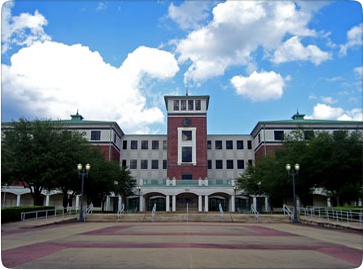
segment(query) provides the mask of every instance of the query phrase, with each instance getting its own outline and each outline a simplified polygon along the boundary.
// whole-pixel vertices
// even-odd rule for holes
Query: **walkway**
[[[135,268],[139,269],[152,268],[176,268],[180,269],[193,268],[330,268],[356,268],[362,263],[362,234],[354,231],[329,229],[298,224],[271,224],[221,223],[190,223],[185,222],[173,223],[88,222],[82,223],[74,222],[63,224],[56,224],[43,227],[23,228],[16,224],[2,226],[2,262],[4,266],[11,268],[41,268]]]

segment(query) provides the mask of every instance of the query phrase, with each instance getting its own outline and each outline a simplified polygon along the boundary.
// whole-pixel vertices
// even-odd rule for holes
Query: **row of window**
[[[93,141],[100,141],[101,139],[101,131],[99,130],[92,130],[91,132],[91,136],[90,140]],[[116,133],[114,133],[113,136],[113,142],[116,143],[117,137]],[[82,134],[85,135],[85,132]]]
[[[235,168],[240,169],[244,169],[245,167],[245,160],[225,160],[225,165],[223,161],[224,160],[215,160],[213,168],[212,160],[208,160],[208,169],[233,169]],[[140,162],[140,169],[149,169],[149,163],[150,161],[145,159],[141,159]],[[131,159],[130,161],[129,168],[132,169],[138,169],[138,160],[136,159]],[[159,169],[160,160],[151,160],[151,169],[155,169],[155,170]],[[162,169],[167,169],[167,160],[162,160]],[[126,167],[127,166],[127,162],[126,160],[122,160],[122,166]],[[252,165],[253,161],[248,159],[247,163],[248,165]]]
[[[237,141],[230,140],[226,140],[225,143],[225,148],[223,148],[223,141],[221,140],[217,140],[215,141],[214,142],[214,149],[219,150],[226,149],[230,150],[235,149],[244,149],[244,141],[242,140],[235,140]],[[185,141],[190,141],[192,138],[191,131],[183,131],[183,135],[182,140]],[[135,150],[137,150],[139,146],[139,141],[137,140],[131,140],[130,143],[130,149]],[[141,140],[140,142],[142,151],[143,150],[148,150],[149,148],[149,141],[147,140]],[[159,145],[159,140],[152,140],[151,143],[151,149],[154,150],[158,150],[160,146]],[[247,149],[252,149],[252,141],[248,139],[247,144]],[[163,148],[165,151],[167,148],[167,140],[162,140]],[[208,140],[207,143],[207,149],[212,149],[212,141]],[[123,149],[128,149],[128,141],[124,140],[126,141],[123,141]]]
[[[174,102],[173,107],[174,111],[201,111],[201,100],[174,100]]]

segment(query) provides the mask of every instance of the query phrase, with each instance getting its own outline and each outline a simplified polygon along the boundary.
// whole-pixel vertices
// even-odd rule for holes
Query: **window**
[[[131,161],[130,159],[130,169],[137,169],[137,160],[136,159],[132,159]]]
[[[182,147],[182,162],[192,162],[192,147]]]
[[[310,139],[314,138],[314,131],[312,130],[307,130],[309,131],[304,131],[304,139],[307,140],[312,140]]]
[[[123,141],[123,149],[127,149],[127,141]]]
[[[237,169],[244,169],[244,160],[237,160]]]
[[[215,140],[215,149],[222,149],[222,141],[221,140],[217,140],[216,142]]]
[[[179,111],[179,100],[174,100],[174,111]]]
[[[131,149],[137,149],[138,147],[138,141],[134,140],[131,140]]]
[[[251,166],[253,165],[253,160],[248,160],[248,165]]]
[[[190,130],[184,130],[186,131],[182,131],[182,141],[191,141],[192,139],[192,131]]]
[[[151,169],[159,169],[159,165],[158,160],[152,160]]]
[[[182,180],[192,180],[193,178],[192,179],[192,174],[188,173],[183,173],[182,176]]]
[[[159,148],[159,141],[157,140],[152,140],[152,149],[154,150],[158,150]]]
[[[208,160],[208,169],[212,169],[212,161],[210,160]]]
[[[195,100],[195,109],[196,111],[200,111],[201,109],[201,100]]]
[[[216,169],[223,169],[223,164],[222,160],[216,160]]]
[[[121,167],[126,167],[127,165],[126,160],[122,160],[121,165],[123,166]]]
[[[231,140],[227,140],[226,143],[226,149],[233,149],[233,141]]]
[[[211,146],[211,142],[209,139],[207,142],[207,149],[211,149],[212,147]]]
[[[146,149],[147,151],[148,147],[148,141],[146,140],[142,140],[141,143],[141,149],[145,149],[144,150]]]
[[[167,169],[167,160],[163,160],[163,169]]]
[[[237,140],[237,149],[244,149],[244,145],[243,140]]]
[[[274,140],[280,141],[284,140],[284,131],[274,131]]]
[[[233,169],[233,160],[228,160],[227,159],[226,164],[227,169]]]
[[[117,137],[115,133],[114,136],[113,142],[116,143],[117,139]]]
[[[188,109],[189,111],[193,111],[194,109],[194,101],[192,100],[188,100]]]
[[[99,141],[101,136],[101,131],[91,131],[91,140],[94,141]]]
[[[163,140],[163,150],[166,150],[167,148],[167,140]]]
[[[249,140],[248,139],[247,144],[248,149],[252,149],[252,142],[253,141]]]
[[[259,132],[258,137],[258,143],[262,142],[261,141],[261,134]]]
[[[181,100],[181,111],[186,111],[186,105],[187,107],[186,103],[186,100]]]
[[[148,169],[148,160],[141,160],[141,169]]]

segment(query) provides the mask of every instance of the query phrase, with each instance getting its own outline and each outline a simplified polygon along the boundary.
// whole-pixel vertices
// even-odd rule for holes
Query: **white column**
[[[80,201],[80,195],[76,195],[76,206],[75,206],[77,210],[79,209]]]
[[[203,210],[202,205],[202,195],[198,195],[198,211],[201,212],[203,211],[202,208]]]
[[[17,197],[16,206],[20,206],[20,203],[21,195],[17,195]]]
[[[230,203],[231,206],[230,211],[232,212],[236,212],[235,205],[235,195],[231,195],[231,205]]]
[[[170,195],[166,195],[166,212],[169,212],[170,210]]]
[[[268,200],[268,196],[265,196],[265,212],[269,212],[269,205]]]
[[[49,206],[49,204],[50,196],[48,195],[46,195],[46,199],[45,206]]]
[[[106,196],[106,202],[105,211],[107,211],[111,210],[110,207],[110,196],[108,196],[110,195]]]
[[[208,212],[209,211],[208,196],[209,195],[205,195],[205,210],[203,211]]]
[[[172,211],[175,212],[176,210],[176,195],[172,195]]]
[[[140,212],[144,212],[143,201],[143,197],[140,193],[139,198],[139,210]]]

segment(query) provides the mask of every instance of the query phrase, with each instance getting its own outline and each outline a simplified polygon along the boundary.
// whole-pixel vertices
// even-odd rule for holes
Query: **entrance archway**
[[[217,193],[210,195],[208,201],[209,207],[209,211],[219,211],[219,205],[220,203],[224,212],[225,210],[225,212],[229,210],[228,204],[229,202],[229,198],[227,194],[221,193]]]
[[[196,194],[190,193],[183,193],[176,196],[176,210],[179,211],[186,211],[188,207],[188,211],[198,211],[198,197]]]
[[[145,211],[152,211],[155,203],[156,205],[156,211],[165,211],[166,207],[166,196],[160,193],[151,193],[146,197],[145,206]]]

